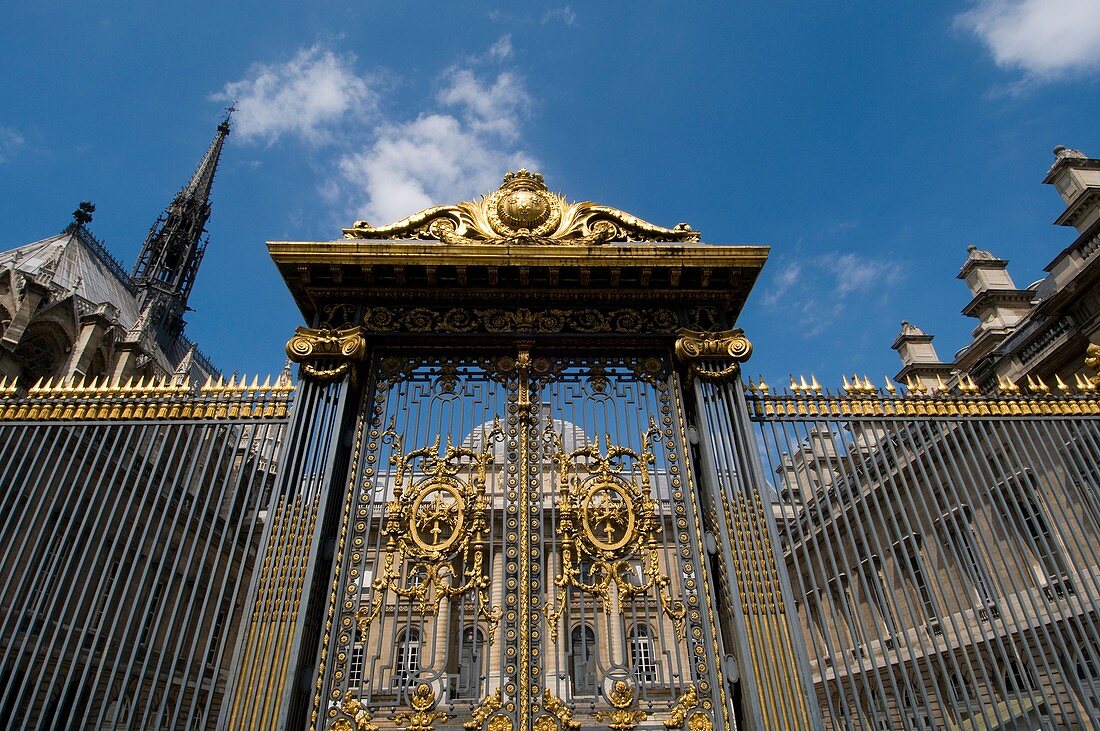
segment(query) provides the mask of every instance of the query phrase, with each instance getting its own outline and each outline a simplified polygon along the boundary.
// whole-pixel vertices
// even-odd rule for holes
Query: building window
[[[1005,665],[1004,678],[1004,683],[1007,690],[1010,694],[1021,693],[1029,693],[1035,686],[1035,682],[1030,670],[1026,665],[1017,658],[1010,658]]]
[[[403,686],[410,684],[419,671],[421,655],[421,639],[419,630],[415,628],[409,628],[400,635],[397,647],[397,655],[395,659],[395,670],[394,685]]]
[[[1008,525],[1012,526],[1024,541],[1033,555],[1033,569],[1040,585],[1050,599],[1074,593],[1074,588],[1069,578],[1070,568],[1030,471],[1025,469],[996,486],[1001,490],[1003,517]]]
[[[888,594],[886,578],[883,573],[880,560],[876,556],[862,563],[861,570],[863,587],[866,600],[875,610],[882,624],[882,628],[887,646],[892,646],[898,626]]]
[[[221,636],[224,629],[224,624],[227,611],[227,607],[224,604],[215,617],[209,638],[209,648],[205,660],[205,665],[210,666],[214,666],[218,658],[221,640]]]
[[[982,620],[998,616],[995,599],[996,595],[990,574],[975,545],[976,541],[970,519],[969,509],[962,505],[962,514],[951,516],[944,523],[945,536],[960,567],[970,582],[982,613]]]
[[[139,646],[143,646],[147,645],[150,638],[152,628],[160,606],[160,602],[164,587],[164,582],[158,582],[155,586],[149,600],[148,607],[141,628],[138,642]]]
[[[362,681],[364,665],[364,647],[361,642],[357,642],[352,646],[348,666],[348,679],[349,687],[358,687],[362,685]]]
[[[596,675],[595,670],[596,638],[593,630],[588,625],[579,625],[572,630],[570,638],[570,665],[572,689],[575,696],[591,696],[596,694]]]
[[[911,685],[907,683],[905,689],[903,699],[907,721],[906,728],[912,728],[921,731],[933,731],[935,727],[929,714],[928,708],[923,698],[918,698]]]
[[[638,682],[647,683],[654,683],[657,678],[657,671],[651,629],[642,623],[633,627],[629,636],[630,660]]]
[[[830,592],[839,607],[844,621],[848,629],[851,647],[849,649],[862,654],[866,641],[862,625],[856,612],[849,581],[847,574],[842,574],[829,581]]]
[[[480,690],[482,671],[484,643],[484,638],[480,629],[473,627],[467,627],[463,631],[460,639],[458,677],[457,696],[463,698],[471,698],[480,697]]]
[[[939,611],[937,603],[928,579],[928,571],[922,548],[921,535],[913,534],[897,544],[899,551],[899,562],[906,572],[919,599],[920,607],[923,614],[923,618],[932,622],[933,627],[938,626]]]
[[[1081,699],[1088,709],[1094,726],[1100,727],[1100,654],[1095,646],[1084,645],[1081,650],[1076,665],[1076,674],[1080,687]]]

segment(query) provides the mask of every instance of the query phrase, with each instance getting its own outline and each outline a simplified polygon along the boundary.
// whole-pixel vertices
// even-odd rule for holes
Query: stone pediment
[[[657,226],[623,211],[591,202],[570,203],[562,195],[548,191],[541,174],[522,170],[506,174],[501,188],[477,200],[428,208],[389,225],[374,227],[365,221],[358,221],[343,233],[349,239],[420,240],[437,240],[447,244],[494,244],[596,245],[613,242],[699,242],[700,233],[684,222],[670,229]]]

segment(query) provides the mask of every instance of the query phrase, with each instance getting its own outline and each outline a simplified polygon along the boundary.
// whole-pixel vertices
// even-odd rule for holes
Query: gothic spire
[[[158,336],[167,348],[183,329],[183,315],[196,273],[205,251],[205,226],[211,212],[210,193],[225,138],[229,135],[231,113],[236,110],[230,106],[223,121],[218,125],[215,137],[187,185],[177,194],[164,213],[153,225],[144,243],[131,276],[143,304],[156,303]]]

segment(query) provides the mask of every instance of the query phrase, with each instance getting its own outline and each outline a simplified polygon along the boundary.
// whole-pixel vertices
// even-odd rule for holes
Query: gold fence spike
[[[846,394],[849,395],[852,393],[852,387],[848,380],[846,375],[842,374],[842,387]]]
[[[816,378],[815,374],[811,373],[811,378],[810,387],[816,395],[822,395],[822,387]]]
[[[766,383],[761,373],[758,381],[758,387],[761,393],[765,396],[767,396],[770,390],[770,386]]]
[[[897,392],[897,387],[888,375],[884,376],[885,386],[885,390],[892,396],[896,396]]]
[[[1058,390],[1064,394],[1069,391],[1069,386],[1062,380],[1058,374],[1055,374],[1055,385]]]
[[[800,387],[804,393],[808,393],[811,389],[810,384],[806,381],[805,376],[800,374]]]
[[[793,393],[798,394],[800,390],[800,388],[798,384],[795,380],[792,373],[790,376],[789,388]]]
[[[936,391],[937,394],[945,394],[947,390],[945,383],[943,381],[941,376],[937,372],[936,377],[937,386]]]

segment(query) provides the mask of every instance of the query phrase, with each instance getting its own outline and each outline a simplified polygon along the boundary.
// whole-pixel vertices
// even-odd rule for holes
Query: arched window
[[[570,662],[571,680],[573,692],[575,696],[596,695],[596,674],[595,669],[596,641],[594,631],[588,625],[579,625],[572,630],[570,638]]]
[[[480,689],[483,660],[484,638],[480,629],[473,627],[467,627],[462,631],[458,656],[458,685],[456,691],[457,697],[468,698],[480,697]]]
[[[637,624],[632,629],[629,635],[630,664],[634,671],[637,681],[641,683],[654,683],[657,678],[657,669],[651,629],[647,625]]]
[[[419,630],[415,628],[407,628],[399,637],[396,649],[394,686],[404,686],[411,683],[419,671],[421,655],[421,639]]]
[[[53,326],[47,325],[32,326],[24,335],[14,353],[14,358],[19,362],[22,371],[21,378],[24,383],[33,384],[39,379],[60,374],[68,347],[67,340]]]

